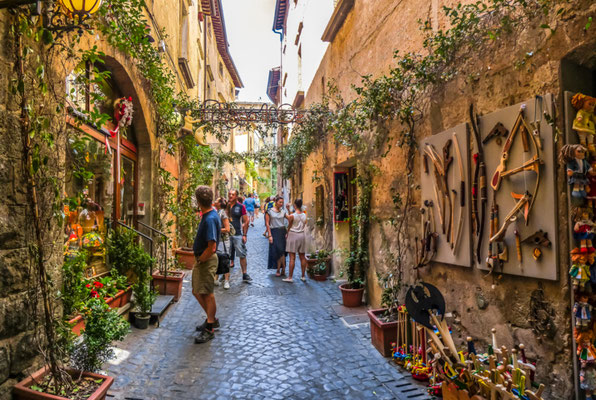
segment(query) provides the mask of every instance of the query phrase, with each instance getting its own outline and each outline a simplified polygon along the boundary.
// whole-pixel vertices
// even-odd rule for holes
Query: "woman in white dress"
[[[289,266],[289,276],[282,281],[293,283],[293,275],[296,259],[296,253],[298,253],[300,260],[302,274],[300,279],[304,281],[306,280],[305,275],[307,263],[305,257],[307,241],[306,224],[307,220],[306,215],[302,210],[302,200],[297,198],[294,202],[294,212],[289,217],[288,234],[286,244],[286,250],[289,254],[290,259]]]

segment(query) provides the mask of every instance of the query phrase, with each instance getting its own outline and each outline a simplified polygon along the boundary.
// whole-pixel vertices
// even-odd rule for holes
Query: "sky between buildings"
[[[268,73],[270,69],[280,64],[280,38],[272,30],[275,4],[277,0],[222,0],[225,21],[228,40],[230,47],[230,52],[245,87],[239,91],[238,101],[258,101],[269,102],[266,92]]]

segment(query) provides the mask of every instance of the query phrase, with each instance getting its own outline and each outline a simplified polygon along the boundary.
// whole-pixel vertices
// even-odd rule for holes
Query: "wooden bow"
[[[489,239],[491,243],[496,240],[500,240],[505,233],[507,228],[516,218],[517,213],[523,209],[523,215],[527,226],[529,219],[529,214],[534,204],[540,183],[540,165],[544,163],[540,156],[540,148],[535,137],[530,134],[531,130],[523,115],[525,107],[521,107],[513,128],[507,138],[501,154],[501,160],[495,171],[491,180],[491,186],[496,193],[499,190],[502,180],[507,177],[526,171],[532,171],[536,173],[536,182],[533,193],[526,192],[524,195],[520,195],[512,193],[517,202],[513,209],[509,212],[505,220],[498,231]],[[509,158],[509,154],[515,138],[519,132],[522,136],[522,141],[526,142],[529,135],[535,151],[534,157],[519,166],[507,170],[507,162]]]

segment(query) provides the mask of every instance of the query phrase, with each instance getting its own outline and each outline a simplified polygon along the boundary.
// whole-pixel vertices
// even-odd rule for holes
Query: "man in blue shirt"
[[[250,226],[254,226],[253,221],[254,223],[255,207],[255,201],[252,193],[249,193],[247,198],[245,199],[243,203],[249,216],[250,220]]]
[[[219,328],[219,321],[215,318],[216,312],[216,304],[214,294],[214,285],[215,277],[218,265],[218,257],[216,252],[221,230],[221,221],[217,211],[212,207],[213,199],[213,193],[210,187],[206,186],[199,186],[196,190],[195,194],[202,216],[194,242],[193,248],[196,261],[192,274],[192,290],[193,294],[207,315],[205,322],[196,328],[200,333],[195,339],[195,343],[204,343],[209,341],[214,338],[214,330]]]

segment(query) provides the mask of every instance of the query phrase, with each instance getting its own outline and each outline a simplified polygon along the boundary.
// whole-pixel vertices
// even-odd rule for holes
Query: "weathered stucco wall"
[[[445,296],[454,332],[462,345],[467,335],[484,342],[490,339],[490,328],[496,328],[499,343],[509,346],[515,343],[525,343],[530,358],[538,358],[538,378],[548,386],[549,398],[573,398],[568,277],[568,247],[565,180],[559,168],[557,188],[560,206],[559,227],[560,255],[559,282],[551,282],[505,275],[485,277],[485,272],[475,269],[433,264],[421,271],[420,277],[439,287]],[[586,0],[567,5],[571,8],[560,20],[552,37],[545,29],[530,26],[495,43],[479,46],[473,58],[459,66],[460,74],[448,84],[435,90],[422,105],[426,113],[417,130],[419,140],[467,121],[469,103],[476,104],[478,113],[486,114],[531,98],[535,95],[551,93],[556,96],[557,124],[562,130],[562,88],[560,84],[561,60],[577,49],[574,58],[594,62],[596,43],[593,33],[589,34],[583,29],[588,17],[594,14],[596,3]],[[394,49],[402,52],[420,50],[422,38],[417,21],[431,19],[433,27],[445,27],[440,7],[458,2],[435,0],[421,7],[421,2],[413,0],[397,2],[389,0],[357,1],[325,55],[306,97],[306,105],[322,100],[326,82],[333,82],[347,101],[355,96],[350,85],[360,83],[362,75],[380,76],[392,66]],[[405,162],[399,149],[395,145],[380,163],[381,172],[374,180],[371,213],[378,219],[371,227],[371,267],[368,274],[368,302],[375,307],[379,305],[382,291],[377,282],[376,273],[383,272],[385,264],[380,231],[389,210],[393,207],[390,188],[403,188],[402,174]],[[303,193],[305,204],[315,207],[315,187],[327,180],[325,207],[326,227],[312,227],[317,243],[329,245],[346,241],[347,232],[340,232],[331,225],[333,167],[349,159],[347,152],[328,143],[308,158],[303,167]],[[411,267],[406,267],[405,276],[406,283],[412,283],[416,277]],[[391,228],[386,224],[386,231],[390,246],[394,246]],[[417,222],[410,226],[412,239],[420,230]],[[336,258],[335,269],[341,269],[341,261]],[[545,320],[531,321],[532,314]],[[545,304],[535,301],[530,303],[532,298],[545,300]],[[326,177],[311,183],[313,176]],[[394,127],[392,141],[396,136],[398,127]],[[541,330],[543,322],[551,328]],[[419,183],[418,160],[416,174]]]

